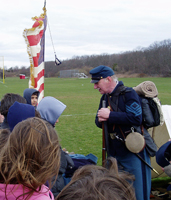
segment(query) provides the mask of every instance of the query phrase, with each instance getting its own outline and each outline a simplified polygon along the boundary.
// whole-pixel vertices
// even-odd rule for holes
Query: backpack
[[[137,93],[139,97],[141,103],[142,111],[142,125],[147,129],[152,128],[150,127],[155,127],[159,125],[162,125],[164,122],[163,114],[160,101],[159,101],[158,97],[147,97],[141,93],[137,92],[135,88],[133,88]],[[119,87],[118,87],[116,92],[114,96],[112,97],[116,99],[115,101],[116,107],[118,106],[118,98],[115,97],[119,97],[117,96],[122,95],[125,102],[125,93],[132,91],[127,87],[125,86],[121,86]],[[115,109],[113,110],[118,110],[118,108],[113,108]]]
[[[146,97],[138,94],[141,102],[142,109],[142,113],[143,119],[142,124],[144,128],[143,131],[144,138],[146,143],[146,145],[145,147],[149,155],[149,156],[153,157],[155,156],[157,151],[157,147],[153,139],[150,135],[147,129],[153,127],[164,124],[164,120],[160,102],[158,98],[156,97],[154,98],[150,97]],[[121,111],[120,110],[118,107],[118,99],[119,95],[122,95],[125,102],[125,93],[131,91],[131,89],[125,86],[121,86],[117,88],[117,89],[114,96],[112,96],[112,98],[110,102],[113,109],[113,110],[117,111]],[[142,127],[140,127],[134,126],[135,130],[140,133],[141,133],[142,129]]]
[[[150,98],[140,96],[141,100],[142,112],[142,123],[143,125],[146,129],[160,125],[160,112],[159,112],[157,104],[154,102],[153,98],[148,97]]]
[[[133,88],[136,91],[140,98],[141,102],[142,109],[143,125],[146,129],[153,127],[155,127],[164,123],[164,118],[162,110],[161,103],[157,96],[158,96],[158,93],[157,88],[153,82],[149,81],[144,81],[137,86]]]

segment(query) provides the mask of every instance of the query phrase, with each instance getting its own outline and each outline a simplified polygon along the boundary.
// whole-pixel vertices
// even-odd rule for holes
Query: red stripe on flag
[[[29,35],[27,36],[30,46],[34,46],[38,44],[40,41],[42,37],[44,30],[42,30],[38,33],[40,34],[34,35]]]
[[[35,23],[34,23],[32,27],[35,28],[33,27],[38,27],[40,25],[39,21],[43,21],[43,18],[39,17],[40,18],[37,18]]]
[[[38,67],[38,62],[40,54],[40,52],[36,54],[38,55],[35,57],[33,57],[33,59],[34,67]]]
[[[36,78],[34,78],[35,82],[35,86],[33,87],[37,88],[37,83],[40,79],[40,78],[44,76],[44,69],[38,73]]]
[[[40,86],[40,88],[38,89],[40,93],[44,90],[44,84],[43,82]]]

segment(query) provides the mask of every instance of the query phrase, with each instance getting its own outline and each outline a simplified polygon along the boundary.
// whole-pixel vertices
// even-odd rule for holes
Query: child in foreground
[[[0,199],[6,199],[11,200],[15,199],[34,200],[32,199],[41,200],[53,200],[54,196],[53,195],[48,187],[44,185],[47,180],[50,184],[53,177],[58,175],[59,168],[60,164],[60,149],[59,140],[56,132],[53,127],[43,120],[36,117],[32,117],[20,122],[15,126],[8,139],[5,145],[1,150],[0,155]],[[51,184],[49,187],[51,188]]]
[[[135,193],[134,189],[131,183],[132,183],[133,179],[132,175],[128,174],[125,172],[118,172],[117,163],[116,164],[116,159],[110,156],[106,162],[105,167],[103,167],[95,165],[86,165],[78,169],[74,174],[71,180],[63,189],[55,199],[56,200],[72,200],[70,199],[79,200],[114,200],[136,200]]]

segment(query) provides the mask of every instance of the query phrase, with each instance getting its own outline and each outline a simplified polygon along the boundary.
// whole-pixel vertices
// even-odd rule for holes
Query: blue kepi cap
[[[91,84],[92,83],[96,83],[101,79],[105,78],[109,76],[111,76],[115,74],[113,70],[109,67],[107,66],[101,65],[97,67],[96,67],[89,72],[92,76]]]

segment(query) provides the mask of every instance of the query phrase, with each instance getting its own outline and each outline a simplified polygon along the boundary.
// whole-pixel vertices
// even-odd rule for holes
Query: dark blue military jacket
[[[131,88],[126,88],[124,95],[119,95],[118,98],[118,109],[121,111],[111,111],[107,123],[108,130],[109,146],[109,150],[110,156],[119,156],[127,154],[128,152],[124,142],[120,140],[119,140],[115,138],[113,133],[116,133],[117,136],[123,140],[131,131],[131,127],[134,125],[135,126],[140,126],[142,122],[142,112],[141,105],[138,94]],[[115,100],[115,96],[114,98],[111,97],[115,95],[118,88],[123,86],[123,82],[119,80],[119,82],[111,94],[109,94],[110,98],[112,98],[112,101]],[[105,99],[106,101],[106,107],[110,106],[109,105],[108,99],[107,95],[102,95],[99,106],[99,109],[102,108],[102,100]],[[95,124],[100,128],[102,128],[102,123],[99,122],[96,114]]]

